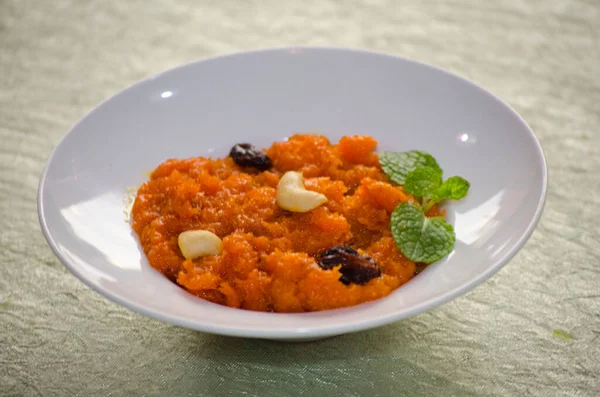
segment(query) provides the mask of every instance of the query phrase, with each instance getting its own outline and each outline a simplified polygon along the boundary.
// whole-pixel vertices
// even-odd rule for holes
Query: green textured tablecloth
[[[545,1],[344,1],[151,1],[0,0],[0,396],[148,395],[347,396],[403,395],[412,396],[600,396],[600,144],[600,4],[599,0]],[[443,67],[466,77],[494,92],[517,110],[535,131],[547,155],[550,177],[548,201],[541,223],[524,249],[496,276],[465,296],[430,312],[378,329],[312,343],[288,344],[214,336],[172,326],[128,311],[88,289],[61,265],[47,246],[39,228],[36,211],[36,193],[39,175],[52,149],[73,123],[98,102],[136,81],[173,66],[207,56],[248,49],[285,45],[331,45],[364,48],[394,53]]]

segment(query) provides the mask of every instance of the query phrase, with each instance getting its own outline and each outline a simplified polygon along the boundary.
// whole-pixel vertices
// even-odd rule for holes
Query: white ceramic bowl
[[[68,269],[94,290],[130,309],[174,324],[216,334],[284,340],[307,340],[353,332],[387,324],[422,312],[462,295],[494,274],[516,254],[532,233],[542,213],[546,193],[547,173],[543,153],[532,131],[516,113],[496,97],[468,81],[436,68],[398,57],[362,51],[330,48],[284,48],[235,54],[198,61],[151,77],[108,99],[79,121],[55,148],[42,175],[38,195],[38,211],[42,229],[51,248]],[[335,141],[344,134],[369,134],[380,141],[379,150],[426,150],[436,157],[447,175],[460,175],[472,182],[468,197],[447,207],[457,238],[455,250],[385,298],[347,309],[299,314],[260,313],[225,307],[196,298],[182,290],[149,266],[125,217],[127,189],[144,182],[148,171],[167,159],[197,156],[225,156],[234,142],[251,141],[263,148],[296,132],[318,131]]]

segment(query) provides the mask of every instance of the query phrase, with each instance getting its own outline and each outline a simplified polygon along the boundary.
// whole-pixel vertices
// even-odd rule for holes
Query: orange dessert
[[[390,215],[399,203],[415,200],[401,186],[391,183],[381,169],[375,149],[378,141],[368,136],[346,136],[333,146],[324,136],[296,135],[285,141],[276,143],[260,154],[269,161],[257,168],[239,166],[231,156],[222,159],[196,158],[166,161],[153,171],[150,180],[139,189],[132,211],[132,224],[151,266],[194,295],[219,304],[256,311],[287,312],[317,311],[351,306],[383,297],[411,279],[415,273],[415,263],[405,258],[397,247],[390,231]],[[278,183],[287,171],[301,172],[306,190],[323,194],[325,202],[313,209],[303,212],[289,211],[278,206]],[[178,243],[179,234],[192,230],[206,231],[222,241],[218,253],[185,259]],[[345,280],[341,263],[336,262],[336,254],[357,256],[372,272],[365,278],[354,278],[349,272]],[[427,215],[437,215],[438,208],[434,206]],[[323,265],[328,257],[329,268]]]

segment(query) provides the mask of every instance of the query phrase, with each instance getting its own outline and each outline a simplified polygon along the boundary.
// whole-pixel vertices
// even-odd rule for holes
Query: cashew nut
[[[222,253],[222,241],[218,236],[211,232],[204,230],[191,230],[180,233],[178,237],[178,244],[183,256],[187,259],[194,259],[202,256],[211,255],[216,255]]]
[[[283,209],[295,212],[307,212],[316,208],[327,201],[327,197],[320,193],[308,190],[304,187],[303,177],[301,173],[293,171],[287,171],[281,178],[278,184],[276,199],[278,205]]]

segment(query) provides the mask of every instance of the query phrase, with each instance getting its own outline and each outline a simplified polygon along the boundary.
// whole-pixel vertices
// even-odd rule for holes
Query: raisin
[[[318,259],[319,266],[324,269],[329,270],[341,264],[340,272],[342,275],[339,280],[346,285],[352,283],[361,285],[366,283],[372,279],[381,276],[381,270],[371,256],[361,255],[351,247],[346,245],[338,245],[328,249],[321,254]]]
[[[264,153],[251,144],[245,143],[241,143],[233,146],[230,151],[230,155],[236,164],[242,167],[251,167],[261,171],[269,169],[272,165],[271,159]]]

